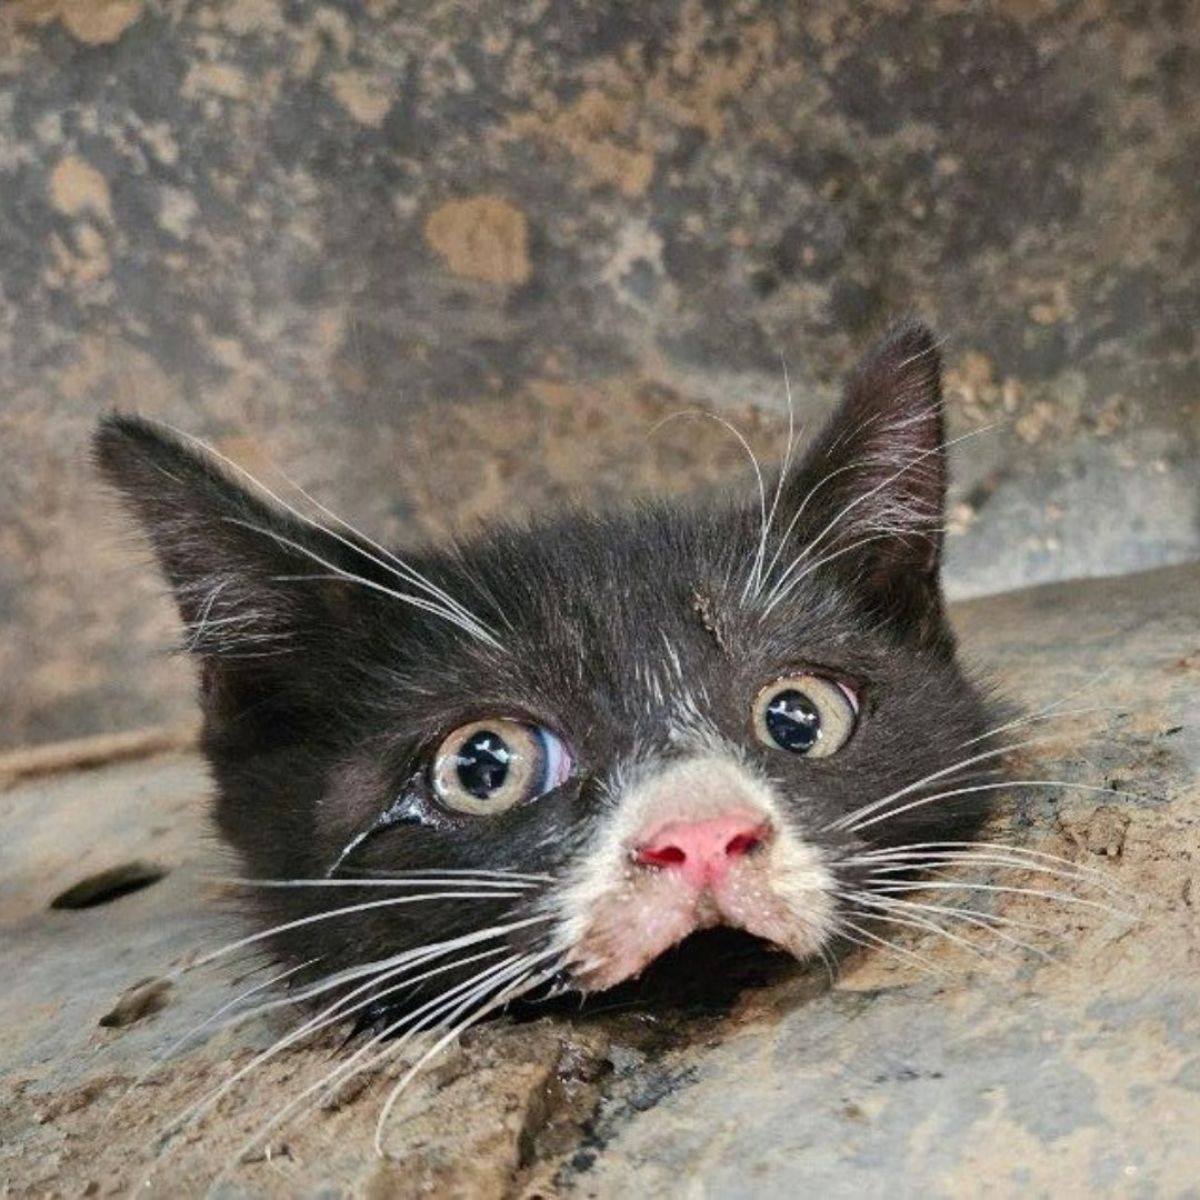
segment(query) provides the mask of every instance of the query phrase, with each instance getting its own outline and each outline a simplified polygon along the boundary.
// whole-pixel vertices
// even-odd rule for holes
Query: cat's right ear
[[[218,459],[158,424],[130,415],[112,415],[102,420],[93,442],[94,459],[106,480],[116,488],[148,536],[187,629],[186,648],[210,660],[261,658],[287,649],[296,639],[321,628],[338,602],[338,576],[345,549],[336,539],[240,484]],[[297,584],[300,578],[317,581],[317,586]]]

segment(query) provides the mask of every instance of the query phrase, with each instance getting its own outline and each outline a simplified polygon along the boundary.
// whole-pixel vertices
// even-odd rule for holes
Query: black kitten
[[[937,348],[923,325],[896,325],[850,377],[841,406],[807,453],[752,499],[656,504],[612,514],[573,513],[519,529],[500,525],[460,548],[392,553],[331,516],[309,520],[162,428],[134,417],[111,416],[96,434],[97,461],[139,516],[174,591],[200,668],[205,750],[217,781],[216,820],[252,878],[293,883],[261,892],[272,948],[315,980],[365,980],[344,1012],[404,999],[417,979],[441,998],[443,1017],[553,982],[588,993],[624,982],[694,931],[719,924],[745,930],[803,959],[860,937],[903,858],[895,849],[969,839],[983,819],[996,755],[986,737],[987,705],[959,668],[938,582],[946,471]]]

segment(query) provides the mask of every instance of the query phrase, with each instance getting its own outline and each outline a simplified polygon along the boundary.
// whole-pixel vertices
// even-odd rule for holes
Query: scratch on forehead
[[[711,635],[717,646],[722,651],[728,654],[729,648],[726,637],[717,620],[712,599],[707,593],[696,590],[693,594],[692,610],[699,620],[704,629]]]

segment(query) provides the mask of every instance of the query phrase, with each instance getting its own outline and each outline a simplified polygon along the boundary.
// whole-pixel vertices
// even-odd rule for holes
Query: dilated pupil
[[[772,739],[783,749],[798,753],[804,753],[810,750],[820,738],[821,720],[818,708],[806,694],[792,688],[778,693],[771,701],[765,712],[765,725]]]
[[[459,782],[467,793],[479,799],[487,799],[502,787],[507,776],[514,756],[505,740],[493,731],[479,730],[463,743],[456,756],[456,771]]]

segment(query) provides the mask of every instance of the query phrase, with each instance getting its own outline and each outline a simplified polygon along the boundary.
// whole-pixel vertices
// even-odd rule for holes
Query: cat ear
[[[916,320],[894,324],[865,356],[847,380],[842,401],[789,483],[786,494],[793,512],[804,506],[799,527],[810,540],[804,554],[809,564],[821,560],[849,569],[871,598],[896,608],[918,604],[940,609],[939,576],[946,487],[946,464],[939,353],[931,330]]]
[[[334,581],[344,548],[328,535],[240,485],[218,461],[157,424],[134,416],[114,415],[103,420],[93,442],[95,460],[105,478],[119,491],[147,534],[187,629],[187,649],[210,660],[266,659],[293,647],[296,640],[322,627],[340,590]],[[317,582],[298,583],[300,576]]]

